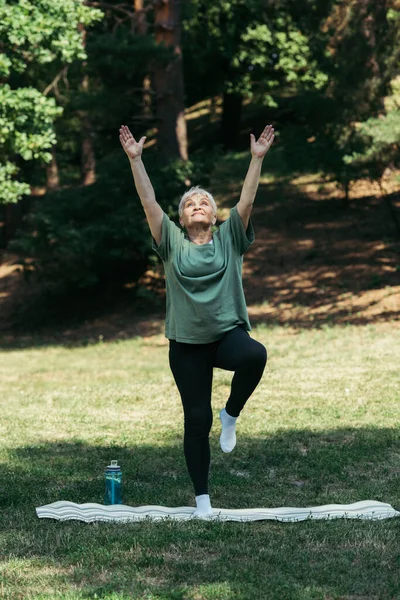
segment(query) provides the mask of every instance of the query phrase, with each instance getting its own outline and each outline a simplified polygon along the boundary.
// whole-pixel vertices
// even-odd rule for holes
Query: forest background
[[[13,343],[15,332],[60,327],[66,337],[92,320],[86,336],[127,336],[130,329],[145,334],[160,330],[166,298],[161,265],[151,248],[151,237],[117,133],[121,123],[129,126],[136,137],[148,136],[143,157],[161,207],[175,220],[179,198],[189,185],[199,184],[214,193],[223,219],[237,200],[249,158],[249,133],[258,134],[271,122],[278,134],[265,163],[253,215],[258,242],[248,253],[244,273],[246,295],[253,324],[259,321],[314,326],[322,323],[388,321],[398,318],[400,287],[399,241],[400,43],[400,3],[396,0],[187,0],[82,1],[78,0],[0,0],[0,324],[5,342]]]

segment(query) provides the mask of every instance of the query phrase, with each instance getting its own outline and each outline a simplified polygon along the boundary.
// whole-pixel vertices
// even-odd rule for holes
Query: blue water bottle
[[[104,505],[122,504],[122,473],[121,469],[118,465],[116,460],[112,460],[110,465],[105,469],[105,474],[106,486],[104,498]]]

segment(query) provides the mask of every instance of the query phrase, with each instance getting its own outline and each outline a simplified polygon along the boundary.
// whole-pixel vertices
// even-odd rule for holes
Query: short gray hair
[[[205,195],[211,204],[215,214],[217,215],[217,207],[214,199],[212,195],[208,192],[198,186],[191,187],[188,191],[184,193],[180,201],[178,211],[180,217],[182,216],[184,204],[192,195],[198,194]]]

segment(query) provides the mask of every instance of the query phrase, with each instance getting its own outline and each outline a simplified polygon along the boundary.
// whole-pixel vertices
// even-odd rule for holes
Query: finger
[[[132,138],[132,136],[127,136],[126,134],[122,133],[121,136],[121,138],[124,144],[126,145]]]
[[[125,141],[129,140],[127,139],[132,139],[136,142],[133,136],[128,127],[123,125],[121,128],[122,133]]]
[[[261,137],[266,138],[268,138],[273,130],[273,129],[272,125],[269,125],[265,127],[261,135]]]
[[[268,143],[273,141],[274,135],[274,131],[272,128],[272,130],[268,132],[265,138],[266,139]]]
[[[139,140],[139,144],[142,148],[146,139],[146,136],[144,136]]]
[[[251,141],[251,143],[255,142],[255,138],[254,134],[251,133],[250,135]]]
[[[265,127],[263,131],[262,130],[261,136],[265,137],[265,135],[269,132],[272,127],[272,125],[269,125],[265,126]]]
[[[121,126],[120,131],[120,135],[125,142],[127,138],[126,126]]]
[[[136,143],[131,133],[127,134],[126,129],[122,129],[121,127],[120,132],[120,140],[123,145],[125,145],[131,140],[132,140]]]
[[[269,141],[273,139],[274,137],[274,130],[272,129],[267,135],[266,139]]]

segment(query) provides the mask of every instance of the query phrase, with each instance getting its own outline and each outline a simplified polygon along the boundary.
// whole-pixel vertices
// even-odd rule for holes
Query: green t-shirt
[[[196,245],[187,238],[182,230],[164,213],[162,225],[162,235],[160,246],[152,237],[152,246],[163,261],[166,281],[166,312],[165,335],[168,339],[184,343],[199,344],[211,343],[223,337],[224,333],[239,325],[243,326],[247,331],[251,330],[242,283],[242,274],[243,254],[255,240],[254,230],[250,219],[246,232],[240,216],[235,205],[230,212],[230,216],[213,234],[212,242],[202,245]]]

